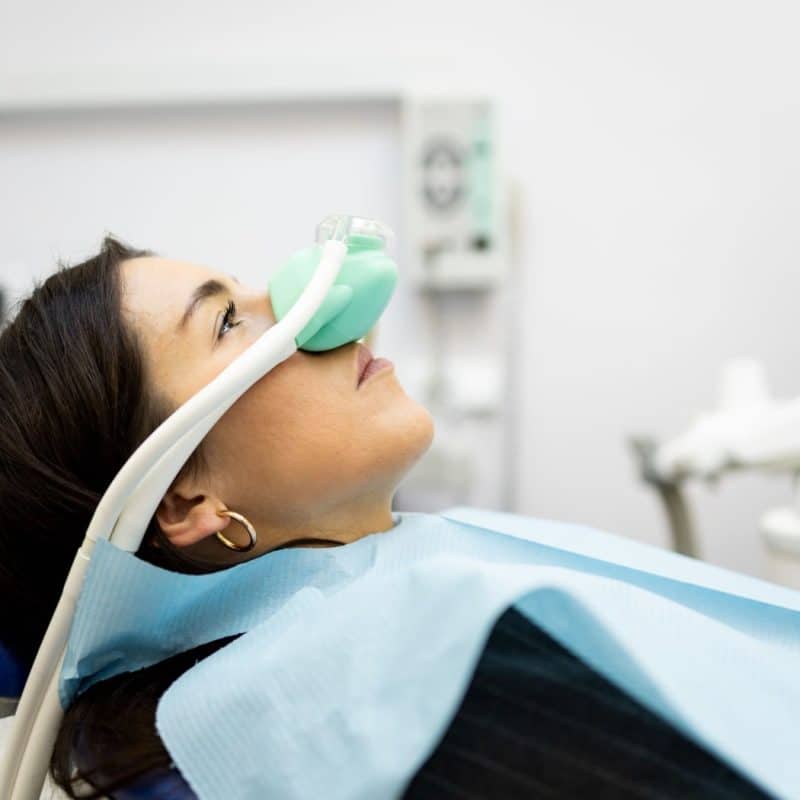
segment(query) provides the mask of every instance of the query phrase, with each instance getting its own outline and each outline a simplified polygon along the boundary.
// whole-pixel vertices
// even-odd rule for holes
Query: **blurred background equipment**
[[[632,445],[639,462],[643,479],[657,491],[668,517],[673,547],[676,551],[695,557],[703,557],[702,546],[690,512],[684,489],[688,480],[697,479],[716,482],[731,472],[747,470],[788,474],[794,479],[793,505],[774,508],[763,513],[759,526],[765,542],[768,556],[767,576],[776,582],[800,589],[800,490],[800,398],[782,401],[771,397],[763,364],[751,359],[739,359],[724,365],[718,408],[698,416],[685,432],[671,440],[658,444],[646,438],[633,439]]]
[[[514,506],[513,432],[516,428],[512,363],[516,354],[515,317],[518,305],[510,288],[512,272],[507,180],[500,175],[496,112],[488,98],[450,97],[432,98],[407,97],[403,105],[404,266],[421,315],[423,343],[411,367],[415,392],[436,418],[437,432],[434,444],[398,493],[397,501],[400,508],[435,510],[461,504],[508,508]]]
[[[407,98],[403,105],[404,179],[407,267],[408,276],[419,288],[447,290],[481,290],[497,286],[506,275],[507,233],[504,217],[505,205],[499,171],[495,110],[489,98],[460,98],[451,96],[433,99]]]

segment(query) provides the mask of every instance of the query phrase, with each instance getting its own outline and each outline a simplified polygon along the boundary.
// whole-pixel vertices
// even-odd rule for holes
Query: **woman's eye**
[[[236,320],[236,308],[235,304],[231,299],[228,303],[225,311],[223,315],[217,339],[220,339],[233,328],[242,322]]]

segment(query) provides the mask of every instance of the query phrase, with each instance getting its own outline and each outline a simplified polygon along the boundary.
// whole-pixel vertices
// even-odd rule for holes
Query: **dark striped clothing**
[[[443,739],[409,785],[403,800],[467,800],[533,798],[610,798],[619,799],[703,798],[709,800],[768,797],[752,784],[596,673],[517,611],[510,609],[498,620],[484,650],[464,700]]]
[[[768,797],[740,775],[620,691],[515,610],[509,609],[497,620],[461,705],[439,745],[408,786],[402,800],[509,800],[541,798],[612,798],[616,800],[682,798],[713,800]],[[176,769],[139,779],[125,790],[112,793],[115,800],[190,800],[196,796]]]

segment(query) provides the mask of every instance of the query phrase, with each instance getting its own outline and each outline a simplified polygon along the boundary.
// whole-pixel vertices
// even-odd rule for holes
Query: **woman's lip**
[[[359,343],[357,345],[356,370],[356,387],[360,384],[362,376],[369,363],[373,358],[373,354],[366,345]]]
[[[374,358],[370,350],[364,345],[360,343],[358,345],[356,371],[357,375],[356,388],[360,387],[366,380],[374,374],[385,369],[393,367],[392,361],[382,358]]]
[[[383,358],[373,358],[367,365],[359,380],[357,388],[359,387],[369,380],[369,378],[379,372],[393,368],[393,363],[387,359]]]

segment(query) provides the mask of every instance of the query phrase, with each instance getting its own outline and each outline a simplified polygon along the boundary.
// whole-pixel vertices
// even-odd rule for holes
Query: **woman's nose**
[[[269,292],[264,292],[261,294],[261,298],[263,305],[263,312],[268,319],[270,325],[274,325],[277,321],[272,305],[271,298]]]
[[[248,289],[237,304],[241,315],[250,319],[255,330],[259,335],[276,323],[276,318],[272,307],[271,298],[268,292],[262,290]]]

